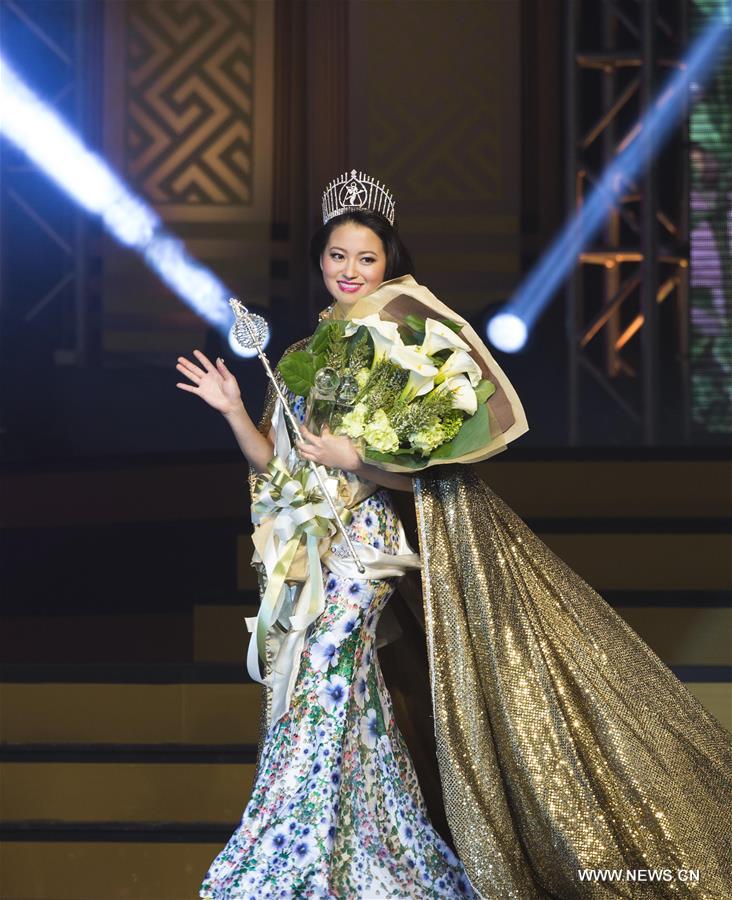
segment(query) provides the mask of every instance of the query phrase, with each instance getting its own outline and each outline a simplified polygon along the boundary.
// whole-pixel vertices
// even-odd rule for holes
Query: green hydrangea
[[[366,426],[363,433],[364,438],[368,445],[382,452],[394,452],[399,449],[399,440],[397,435],[392,427],[386,414],[383,409],[378,409],[374,414]]]
[[[416,450],[420,451],[423,455],[427,455],[439,446],[445,441],[445,430],[442,424],[438,421],[433,421],[431,424],[416,432],[411,433],[408,437],[411,446]]]
[[[353,409],[344,415],[336,430],[337,433],[344,434],[354,439],[360,437],[364,434],[365,424],[365,418],[368,411],[366,404],[362,403],[357,403]]]
[[[443,442],[447,442],[451,440],[457,435],[465,420],[461,410],[453,409],[442,417],[441,423],[445,434]]]

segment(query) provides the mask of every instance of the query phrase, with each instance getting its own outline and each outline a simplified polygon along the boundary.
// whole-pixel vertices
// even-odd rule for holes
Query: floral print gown
[[[374,639],[378,619],[394,588],[394,579],[362,580],[339,578],[324,568],[325,609],[308,634],[289,710],[268,729],[253,790],[238,828],[212,863],[200,889],[200,897],[209,900],[281,898],[434,898],[475,897],[461,863],[433,828],[429,820],[410,756],[397,726],[377,658]],[[354,508],[349,530],[351,538],[390,553],[398,552],[398,520],[386,489],[379,489]],[[304,416],[304,399],[289,395],[290,405],[301,422]]]

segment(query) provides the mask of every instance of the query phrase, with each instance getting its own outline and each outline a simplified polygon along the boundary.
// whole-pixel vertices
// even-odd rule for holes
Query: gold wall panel
[[[269,0],[109,0],[105,5],[104,97],[104,152],[132,188],[152,205],[171,231],[184,240],[193,256],[212,269],[225,284],[254,303],[266,305],[270,289],[269,272],[272,182],[274,43],[274,4]],[[107,239],[104,243],[104,348],[108,358],[164,364],[204,342],[207,324],[179,300],[135,256]]]
[[[505,297],[518,279],[521,157],[520,132],[520,37],[519,4],[510,0],[485,2],[445,0],[393,3],[386,0],[350,3],[349,136],[352,166],[365,169],[395,191],[397,220],[403,237],[414,256],[418,277],[454,308],[468,312]]]
[[[132,0],[125,4],[128,70],[126,102],[128,119],[127,138],[128,170],[151,200],[157,203],[251,204],[253,168],[253,111],[254,10],[252,1],[224,2],[217,0],[186,6]]]
[[[202,221],[201,213],[191,217],[192,208],[214,207],[204,212],[220,222],[221,207],[238,208],[238,216],[248,220],[247,210],[269,218],[272,83],[272,3],[259,0],[195,0],[186,3],[156,0],[128,0],[115,11],[114,42],[123,73],[115,88],[117,100],[123,99],[122,150],[127,177],[166,217]]]

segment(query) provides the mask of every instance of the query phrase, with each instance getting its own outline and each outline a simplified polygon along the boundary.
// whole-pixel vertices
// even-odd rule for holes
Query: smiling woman
[[[401,239],[397,229],[378,213],[360,209],[340,213],[329,220],[313,235],[310,246],[310,258],[314,266],[321,269],[326,287],[334,300],[346,303],[352,298],[353,302],[376,288],[379,283],[407,274],[416,274],[411,255]],[[361,284],[365,287],[354,295],[341,288],[339,281],[346,285],[356,283]]]
[[[732,825],[732,742],[729,735],[606,601],[560,558],[479,478],[470,465],[438,465],[410,475],[364,463],[348,434],[314,433],[301,426],[305,439],[296,445],[302,458],[327,466],[348,495],[346,528],[364,570],[359,570],[336,543],[321,553],[313,539],[309,588],[281,571],[283,556],[272,554],[262,576],[260,613],[269,623],[251,646],[266,669],[265,718],[256,778],[239,826],[210,866],[199,892],[205,900],[278,897],[347,898],[519,898],[637,896],[632,891],[578,883],[578,870],[699,869],[705,874],[698,898],[732,897],[729,842]],[[331,184],[324,195],[324,225],[312,239],[310,255],[333,299],[320,333],[371,334],[368,363],[392,378],[381,349],[416,302],[431,302],[444,319],[425,330],[423,346],[433,362],[442,352],[439,374],[410,345],[399,348],[404,360],[400,383],[460,379],[476,365],[446,324],[458,316],[413,279],[411,259],[393,225],[393,200],[376,181],[352,171]],[[259,506],[266,491],[279,510],[317,528],[316,498],[307,498],[312,519],[287,501],[303,487],[286,468],[290,447],[283,402],[270,385],[258,427],[248,417],[236,381],[220,360],[214,364],[196,350],[199,366],[181,358],[177,367],[193,384],[178,384],[224,414],[254,474],[267,472],[255,494]],[[505,443],[527,430],[521,404],[501,369],[464,319],[459,333],[486,364],[497,384],[489,434]],[[414,760],[399,728],[377,655],[377,625],[388,600],[400,620],[398,675],[406,689],[400,717]],[[421,568],[424,616],[420,623],[395,591],[397,577]],[[411,549],[388,487],[413,496],[420,554]],[[298,423],[305,419],[305,381],[285,390],[285,400]],[[363,299],[396,319],[360,318],[356,304]],[[688,896],[680,884],[654,886],[654,897]],[[451,414],[471,399],[451,390]],[[289,362],[312,340],[307,337],[285,352]],[[429,698],[423,708],[415,684],[428,686]]]
[[[364,576],[337,559],[323,564],[324,609],[306,633],[298,659],[291,666],[290,692],[269,688],[269,727],[263,738],[259,770],[240,826],[211,865],[200,889],[201,898],[288,896],[337,897],[471,897],[473,893],[461,863],[430,822],[410,755],[397,727],[375,650],[377,624],[400,573],[419,566],[419,557],[411,550],[387,487],[412,492],[412,478],[364,463],[348,436],[331,434],[327,428],[317,436],[304,427],[305,399],[288,391],[287,399],[305,438],[296,444],[301,457],[343,472],[356,501],[350,507],[349,535],[367,566]],[[413,273],[412,259],[393,225],[379,212],[366,208],[339,210],[328,218],[312,238],[310,253],[334,302],[320,316],[345,320],[352,306],[386,281]],[[225,402],[226,414],[241,447],[256,471],[263,471],[274,450],[255,429],[227,376],[218,389],[232,398],[232,406]],[[208,372],[183,368],[209,403],[218,398],[216,386],[206,382],[223,371],[219,363]],[[274,442],[276,430],[265,421],[264,430]],[[360,188],[354,185],[349,197],[356,197]]]
[[[386,267],[386,255],[381,240],[370,228],[351,222],[345,222],[331,230],[327,244],[320,257],[320,264],[325,284],[332,296],[336,296],[344,303],[372,292],[384,279]]]

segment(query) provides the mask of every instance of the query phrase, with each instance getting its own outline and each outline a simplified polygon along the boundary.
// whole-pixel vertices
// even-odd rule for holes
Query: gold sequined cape
[[[407,527],[412,518],[422,558],[421,589],[407,575],[389,605],[401,625],[402,637],[379,652],[399,725],[407,741],[434,824],[455,847],[477,892],[491,900],[546,898],[696,898],[732,900],[732,738],[597,592],[551,550],[468,465],[431,468],[414,477],[414,494],[392,492]],[[620,870],[616,882],[580,880],[579,870]],[[269,387],[260,427],[266,434],[276,396]],[[679,871],[698,870],[700,880],[685,881]],[[286,352],[305,346],[301,340]]]

